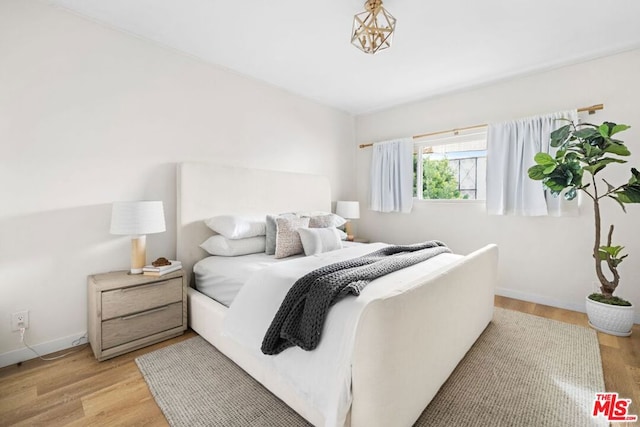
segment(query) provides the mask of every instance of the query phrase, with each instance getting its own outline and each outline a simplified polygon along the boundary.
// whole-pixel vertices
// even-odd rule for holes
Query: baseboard
[[[86,332],[83,332],[43,343],[32,345],[31,346],[37,353],[44,356],[61,350],[69,349],[80,340],[80,344],[87,344]],[[19,349],[0,354],[0,368],[30,360],[39,357],[34,352],[25,346]],[[28,343],[28,331],[25,337]]]
[[[562,302],[554,299],[534,294],[527,293],[504,288],[496,288],[495,295],[541,304],[564,309],[574,311],[585,313],[585,307],[584,303],[578,304]],[[640,314],[636,312],[634,319],[634,324],[640,324]]]

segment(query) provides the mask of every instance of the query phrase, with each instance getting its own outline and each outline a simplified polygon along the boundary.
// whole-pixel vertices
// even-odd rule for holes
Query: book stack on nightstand
[[[143,268],[143,274],[146,276],[154,276],[158,277],[181,269],[182,265],[180,261],[171,260],[169,265],[163,266],[145,265]]]
[[[370,243],[370,241],[369,239],[361,238],[355,238],[354,237],[353,242],[360,243],[366,243],[366,244]]]

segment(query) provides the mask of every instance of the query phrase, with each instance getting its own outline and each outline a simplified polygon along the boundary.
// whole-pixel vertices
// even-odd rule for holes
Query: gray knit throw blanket
[[[315,270],[297,280],[288,292],[265,335],[261,348],[264,354],[275,355],[292,346],[296,345],[306,350],[313,350],[318,346],[323,325],[330,306],[349,294],[358,295],[369,282],[379,277],[426,260],[440,254],[452,252],[440,241],[428,241],[421,244],[389,246],[360,257],[328,265]]]

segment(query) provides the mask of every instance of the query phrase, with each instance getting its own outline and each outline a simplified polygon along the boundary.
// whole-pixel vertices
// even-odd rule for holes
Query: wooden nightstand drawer
[[[135,313],[181,301],[183,297],[183,287],[182,278],[177,278],[159,283],[154,283],[138,286],[123,288],[102,293],[102,321]]]
[[[116,318],[102,322],[102,348],[106,349],[129,342],[134,340],[177,327],[182,325],[183,321],[182,301],[174,303],[142,312]]]

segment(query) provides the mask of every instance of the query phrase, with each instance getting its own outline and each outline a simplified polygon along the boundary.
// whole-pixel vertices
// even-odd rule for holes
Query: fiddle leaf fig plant
[[[546,189],[556,196],[564,192],[564,198],[572,201],[580,190],[592,200],[594,208],[595,236],[593,251],[596,274],[600,284],[601,294],[593,294],[588,298],[602,302],[617,305],[631,305],[628,301],[612,296],[619,283],[620,277],[617,268],[628,255],[621,253],[625,247],[613,244],[614,224],[610,225],[605,246],[601,242],[601,215],[600,202],[605,199],[614,200],[626,214],[625,203],[640,203],[640,172],[635,168],[631,168],[631,177],[626,183],[616,186],[602,178],[600,184],[596,176],[609,165],[622,164],[628,162],[623,159],[631,154],[625,143],[613,136],[630,128],[628,125],[605,122],[599,126],[587,123],[576,123],[567,119],[569,123],[552,132],[550,146],[557,148],[555,156],[541,152],[536,154],[534,158],[536,164],[528,169],[530,179],[542,181]],[[605,267],[610,272],[610,279],[604,273]]]

